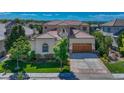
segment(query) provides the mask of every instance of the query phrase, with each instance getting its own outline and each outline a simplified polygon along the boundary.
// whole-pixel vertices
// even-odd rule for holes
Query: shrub
[[[110,60],[106,54],[104,54],[102,58],[101,56],[101,60],[105,63],[111,62],[110,61]]]

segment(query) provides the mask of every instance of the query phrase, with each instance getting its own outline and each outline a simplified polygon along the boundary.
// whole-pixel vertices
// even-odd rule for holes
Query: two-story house
[[[101,25],[100,26],[101,30],[108,33],[113,33],[111,34],[118,36],[123,30],[124,32],[124,19],[118,19],[114,20],[110,22],[105,23]]]
[[[79,53],[84,52],[91,52],[95,50],[95,38],[88,33],[89,31],[89,25],[86,23],[79,21],[73,21],[75,20],[71,21],[69,20],[67,21],[51,21],[44,24],[43,25],[43,31],[44,33],[36,37],[31,40],[32,48],[32,50],[35,50],[37,54],[52,54],[54,53],[53,50],[54,45],[56,44],[58,40],[62,39],[63,36],[66,36],[68,38],[69,42],[69,51],[70,53],[81,52]]]

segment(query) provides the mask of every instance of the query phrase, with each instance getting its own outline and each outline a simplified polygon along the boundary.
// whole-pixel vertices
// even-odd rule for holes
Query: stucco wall
[[[43,26],[43,32],[49,31],[52,30],[57,29],[59,27],[56,25],[46,25],[48,26]]]
[[[33,49],[36,53],[37,54],[53,54],[54,53],[53,48],[57,41],[58,40],[52,39],[37,39],[34,41],[30,41],[32,47],[32,51]],[[42,52],[42,46],[45,42],[46,43],[49,45],[49,52]]]
[[[4,41],[2,41],[4,40],[0,41],[0,52],[5,51],[4,45]]]
[[[88,44],[92,44],[92,49],[94,52],[95,48],[95,39],[93,38],[83,38],[85,39],[81,38],[83,39],[70,39],[69,47],[70,45],[69,49],[72,50],[72,44],[75,43],[81,43]]]

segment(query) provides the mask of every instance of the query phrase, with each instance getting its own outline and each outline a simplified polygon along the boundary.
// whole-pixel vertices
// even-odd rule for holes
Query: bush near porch
[[[40,60],[42,61],[30,62],[24,62],[20,61],[19,64],[20,69],[19,72],[35,73],[54,73],[61,72],[60,65],[60,62],[53,60]],[[15,72],[16,63],[17,62],[12,60],[8,60],[3,62],[0,64],[0,71],[1,73],[5,71],[4,66],[6,65],[4,64],[8,64],[7,67],[8,69],[6,71],[8,73]],[[69,72],[70,70],[69,64],[64,64],[63,67],[63,71],[62,72]]]

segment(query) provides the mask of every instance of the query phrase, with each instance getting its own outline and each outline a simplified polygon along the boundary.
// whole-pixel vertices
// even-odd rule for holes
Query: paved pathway
[[[73,55],[75,57],[72,57],[71,61],[70,59],[71,63],[71,71],[74,72],[74,73],[77,77],[79,79],[111,79],[113,78],[111,74],[105,66],[98,57],[94,54],[88,54],[90,53],[86,54],[87,53],[83,54],[80,54],[81,59],[80,57],[79,59],[79,53],[78,55],[78,59],[73,59],[75,58],[76,55],[75,53],[75,56]],[[89,56],[92,55],[91,57]]]

